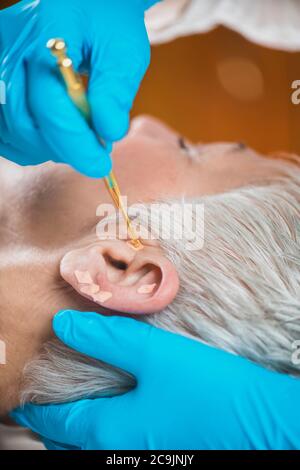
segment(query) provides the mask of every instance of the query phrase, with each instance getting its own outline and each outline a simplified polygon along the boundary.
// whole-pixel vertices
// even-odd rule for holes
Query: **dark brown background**
[[[161,118],[192,140],[214,141],[219,140],[241,140],[262,151],[287,150],[300,153],[300,106],[293,105],[291,101],[291,83],[296,79],[300,80],[300,53],[295,54],[271,50],[252,44],[237,34],[224,28],[219,28],[207,34],[179,39],[171,43],[153,47],[152,63],[139,93],[132,114],[149,113]],[[15,2],[2,0],[0,4],[3,7]]]

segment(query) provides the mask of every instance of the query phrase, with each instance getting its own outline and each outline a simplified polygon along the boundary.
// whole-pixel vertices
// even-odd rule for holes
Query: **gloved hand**
[[[93,127],[98,134],[108,142],[108,149],[112,149],[110,143],[123,137],[128,129],[130,108],[150,60],[150,49],[144,22],[144,10],[153,4],[156,0],[42,0],[38,1],[24,0],[0,12],[0,78],[6,86],[6,104],[0,104],[0,155],[23,165],[36,164],[50,160],[68,163],[77,170],[91,177],[101,177],[107,175],[111,168],[109,152],[101,148],[95,134],[88,126],[67,95],[64,85],[57,70],[56,61],[45,47],[49,38],[58,37],[65,39],[76,70],[90,72],[88,95],[92,110]]]
[[[300,415],[298,403],[300,391],[300,381],[291,377],[271,372],[241,358],[205,345],[190,339],[161,330],[130,318],[106,317],[93,313],[68,312],[60,312],[54,319],[53,326],[58,337],[69,346],[83,353],[121,368],[135,375],[137,379],[137,387],[128,393],[114,398],[88,399],[64,405],[42,406],[27,405],[24,410],[16,410],[12,415],[20,424],[27,426],[45,438],[49,448],[64,448],[97,449],[186,449],[299,449]]]

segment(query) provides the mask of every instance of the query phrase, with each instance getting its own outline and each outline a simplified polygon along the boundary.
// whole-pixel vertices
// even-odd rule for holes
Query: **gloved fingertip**
[[[73,155],[73,159],[71,160],[64,159],[65,162],[70,164],[75,170],[88,177],[95,178],[102,178],[108,175],[112,168],[112,163],[111,158],[109,154],[109,147],[104,149],[98,144],[93,154],[87,152],[87,156],[85,159],[81,154],[75,158],[74,152]]]
[[[105,129],[104,130],[103,132],[105,136],[105,139],[116,142],[124,138],[128,132],[129,126],[129,114],[125,113],[121,116],[120,116],[119,120]]]
[[[114,142],[118,141],[125,137],[128,131],[129,127],[130,120],[129,111],[121,108],[118,104],[114,103],[113,100],[109,100],[102,98],[102,100],[98,99],[98,103],[97,110],[93,116],[93,121],[96,131],[100,137],[102,137],[105,141]]]
[[[103,153],[103,154],[99,156],[95,162],[95,163],[87,165],[85,169],[83,170],[85,175],[92,178],[102,178],[106,176],[111,172],[112,168],[112,162],[110,157]]]
[[[73,310],[61,310],[53,317],[52,323],[53,329],[58,338],[67,343],[74,342],[74,338],[76,338],[76,330],[81,323],[83,324],[95,316],[100,321],[101,316],[93,312],[85,312]]]
[[[60,310],[54,317],[52,323],[55,334],[63,341],[67,334],[69,329],[72,318],[72,316],[75,313],[71,310]]]

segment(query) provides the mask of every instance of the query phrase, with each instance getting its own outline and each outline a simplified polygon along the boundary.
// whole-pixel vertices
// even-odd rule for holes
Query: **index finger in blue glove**
[[[70,164],[76,170],[91,177],[102,177],[107,175],[111,169],[111,161],[109,155],[100,143],[95,133],[88,125],[67,94],[66,88],[58,72],[54,57],[50,57],[50,52],[46,50],[37,57],[30,60],[27,66],[28,90],[28,103],[34,119],[44,139],[55,155],[58,161]]]
[[[53,322],[53,327],[56,334],[62,341],[70,347],[86,355],[105,362],[122,369],[133,374],[138,378],[144,363],[144,356],[146,352],[149,339],[153,330],[152,326],[130,318],[115,316],[105,316],[92,312],[62,311],[55,316]]]
[[[150,47],[144,22],[144,13],[143,8],[136,8],[135,2],[128,2],[121,15],[115,15],[113,9],[111,13],[112,17],[105,18],[110,24],[110,40],[102,42],[101,34],[99,34],[99,24],[92,25],[90,34],[92,42],[91,53],[91,72],[88,90],[89,100],[91,104],[93,124],[97,132],[105,139],[113,141],[121,139],[128,130],[129,120],[129,113],[141,82],[150,62]]]

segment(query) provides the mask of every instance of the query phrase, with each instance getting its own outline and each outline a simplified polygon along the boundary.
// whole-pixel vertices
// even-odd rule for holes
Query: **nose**
[[[178,138],[178,133],[177,133],[165,124],[160,121],[159,119],[144,115],[145,116],[140,116],[133,119],[130,127],[129,136],[133,136],[138,135],[166,141],[175,142]]]
[[[197,150],[201,153],[205,153],[207,155],[223,155],[230,152],[239,150],[243,150],[245,148],[245,144],[243,144],[235,142],[231,143],[232,142],[220,142],[220,143],[198,144],[196,146]]]

